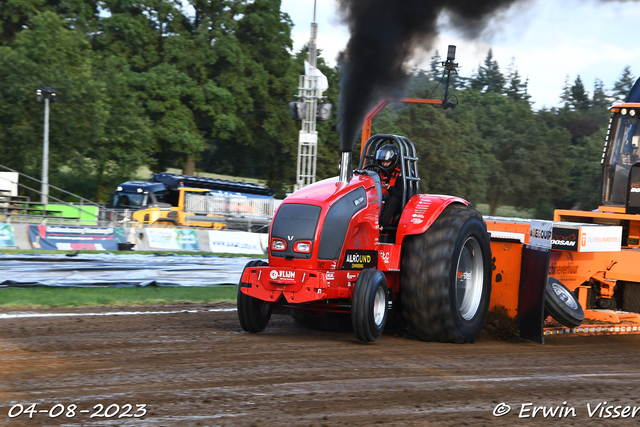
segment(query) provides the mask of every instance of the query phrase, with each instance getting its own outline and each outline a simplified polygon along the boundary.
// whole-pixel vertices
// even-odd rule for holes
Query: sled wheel
[[[237,296],[237,309],[239,321],[243,330],[253,333],[262,332],[266,327],[272,314],[273,304],[255,298],[247,295],[241,292],[242,283],[239,285]],[[245,266],[245,270],[248,268],[265,266],[268,264],[263,261],[255,260],[257,261],[251,261]]]
[[[434,341],[459,343],[474,342],[480,334],[486,321],[489,306],[491,289],[491,255],[489,238],[481,215],[470,207],[460,204],[454,204],[447,207],[425,233],[405,238],[402,251],[402,271],[401,282],[404,293],[402,298],[405,318],[418,339],[425,341]]]
[[[375,341],[380,338],[384,329],[387,318],[388,294],[386,279],[383,273],[376,269],[364,269],[360,274],[356,282],[352,297],[351,316],[352,328],[358,340],[365,342],[370,342]]]
[[[547,283],[545,289],[545,309],[554,319],[563,325],[569,327],[576,327],[582,324],[585,318],[585,315],[582,307],[571,291],[558,280],[552,277],[548,277]]]
[[[631,282],[627,282],[624,284],[623,301],[623,310],[630,312],[640,313],[640,283]]]

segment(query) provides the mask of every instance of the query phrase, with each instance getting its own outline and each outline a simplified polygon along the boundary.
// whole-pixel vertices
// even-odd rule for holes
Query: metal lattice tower
[[[300,76],[298,97],[305,103],[306,116],[302,123],[302,128],[299,134],[299,139],[297,165],[297,177],[294,192],[316,181],[317,143],[318,141],[316,127],[317,102],[321,95],[321,93],[318,88],[318,76],[309,76],[305,74]],[[314,68],[317,66],[317,51],[316,47],[317,25],[315,18],[316,5],[314,1],[314,17],[311,27],[311,36],[308,48],[308,61],[310,66]]]

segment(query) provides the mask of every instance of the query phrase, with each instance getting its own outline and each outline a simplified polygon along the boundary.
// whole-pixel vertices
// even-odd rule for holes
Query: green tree
[[[466,91],[461,101],[471,112],[476,119],[477,127],[481,138],[487,146],[492,159],[489,163],[490,173],[485,185],[491,215],[495,214],[499,206],[510,204],[523,208],[538,208],[548,199],[566,194],[567,190],[566,156],[565,152],[569,138],[565,130],[557,128],[548,128],[545,123],[536,116],[527,103],[513,101],[498,94],[481,94],[476,91]]]
[[[101,138],[108,112],[102,99],[105,87],[94,75],[92,67],[92,52],[89,44],[80,32],[67,29],[61,17],[49,11],[35,15],[29,22],[29,28],[19,32],[12,43],[0,49],[0,133],[1,155],[3,162],[21,171],[40,176],[42,142],[43,106],[35,101],[35,88],[47,86],[54,87],[58,94],[58,102],[51,105],[50,126],[50,173],[55,184],[55,176],[60,167],[83,157],[89,146]]]
[[[32,19],[42,12],[51,12],[60,16],[68,27],[86,34],[96,28],[98,19],[98,0],[0,0],[0,46],[9,44],[15,39],[16,35],[24,29],[29,28]]]
[[[590,107],[590,103],[589,96],[579,75],[578,75],[573,85],[570,89],[570,106],[575,110],[586,110]]]
[[[497,61],[493,59],[492,49],[490,49],[484,62],[484,66],[480,65],[477,74],[472,77],[470,84],[471,89],[473,89],[486,92],[503,93],[505,82],[505,78],[501,72]]]
[[[620,102],[624,102],[628,95],[635,82],[636,78],[631,74],[630,66],[626,66],[623,71],[620,77],[614,84],[612,92],[613,99]]]
[[[528,93],[528,78],[523,82],[521,77],[515,65],[515,59],[513,59],[508,69],[508,73],[506,78],[506,82],[505,91],[506,96],[515,101],[523,101],[528,102],[531,97]]]

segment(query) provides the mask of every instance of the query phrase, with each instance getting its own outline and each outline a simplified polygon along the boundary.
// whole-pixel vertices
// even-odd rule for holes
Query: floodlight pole
[[[49,97],[45,95],[44,100],[44,126],[43,149],[42,172],[41,201],[45,210],[48,203],[49,186],[48,183],[48,174],[49,152]]]

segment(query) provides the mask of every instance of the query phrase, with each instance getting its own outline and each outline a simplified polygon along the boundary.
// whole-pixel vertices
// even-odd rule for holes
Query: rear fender
[[[460,203],[468,206],[469,202],[461,198],[451,196],[429,195],[420,194],[414,196],[409,200],[404,209],[398,224],[396,239],[396,244],[401,244],[405,236],[421,234],[427,230],[439,216],[446,207],[454,203]]]

